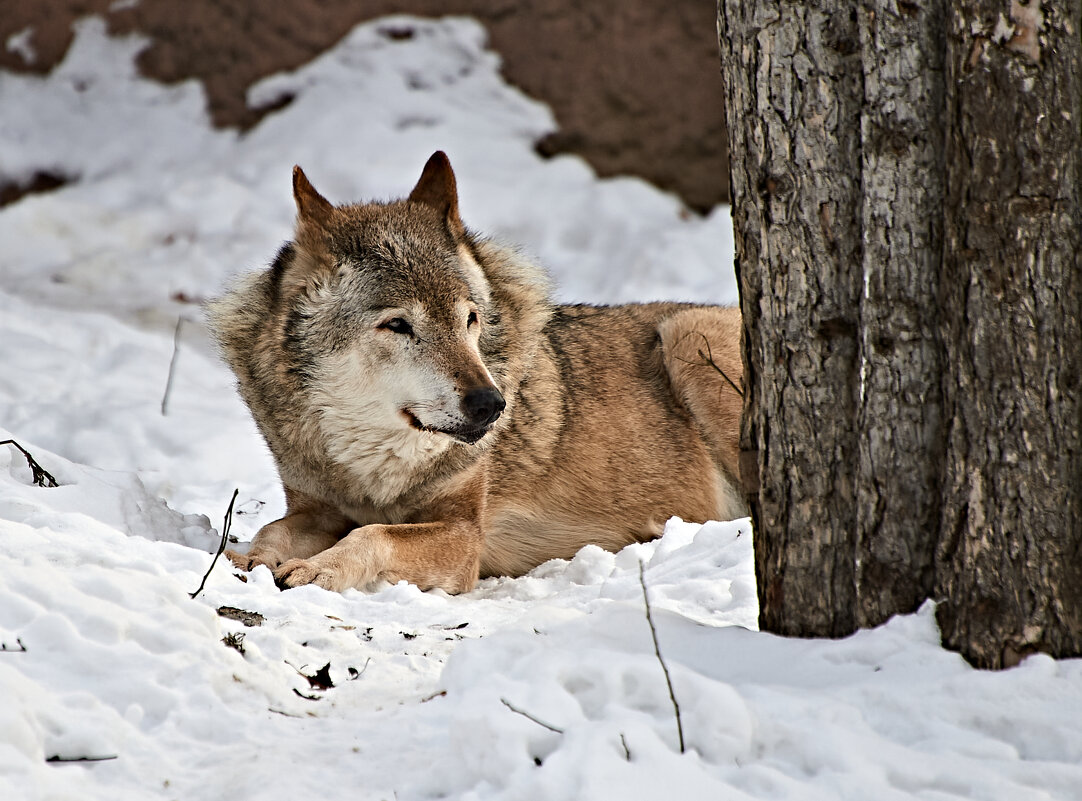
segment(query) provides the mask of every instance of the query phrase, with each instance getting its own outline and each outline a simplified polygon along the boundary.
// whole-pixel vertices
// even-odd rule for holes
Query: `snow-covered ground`
[[[138,40],[109,40],[99,20],[84,21],[67,60],[46,78],[0,75],[0,175],[25,179],[46,169],[74,179],[60,191],[28,197],[0,211],[0,438],[16,438],[58,479],[59,488],[36,487],[22,453],[0,446],[0,745],[0,799],[837,799],[1082,799],[1082,662],[1033,657],[1005,674],[977,673],[940,647],[931,608],[841,641],[791,641],[759,633],[748,521],[694,525],[671,520],[662,540],[613,554],[587,547],[572,561],[547,563],[524,578],[489,580],[458,598],[401,585],[339,595],[308,587],[279,593],[264,568],[241,580],[220,560],[199,596],[190,598],[209,566],[229,497],[240,489],[231,531],[243,539],[282,512],[282,499],[269,458],[202,330],[196,301],[218,292],[232,274],[264,265],[291,230],[290,167],[297,162],[332,201],[403,195],[433,149],[446,149],[457,171],[466,224],[521,246],[553,270],[560,298],[601,302],[663,298],[734,302],[729,219],[723,208],[705,220],[686,215],[676,200],[635,179],[599,180],[576,158],[540,161],[531,142],[554,125],[549,110],[503,84],[479,25],[467,20],[398,20],[363,25],[323,59],[254,87],[252,103],[295,97],[246,136],[210,129],[198,84],[165,87],[137,79],[132,62]],[[640,562],[680,712],[687,752],[681,754],[673,708],[644,613]],[[178,316],[184,318],[166,415],[161,412]],[[254,627],[217,613],[221,606],[261,615]]]

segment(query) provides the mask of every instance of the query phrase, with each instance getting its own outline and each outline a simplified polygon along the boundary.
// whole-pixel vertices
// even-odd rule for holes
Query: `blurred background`
[[[142,33],[151,40],[136,60],[142,76],[169,83],[197,77],[205,87],[209,114],[215,126],[249,129],[288,100],[252,107],[245,101],[248,88],[262,77],[301,66],[342,39],[358,23],[389,14],[470,15],[483,23],[492,49],[500,54],[505,79],[552,107],[559,129],[536,141],[539,154],[575,153],[585,158],[600,176],[636,175],[679,195],[688,207],[701,213],[728,199],[728,173],[715,21],[716,9],[713,0],[625,0],[614,4],[577,0],[287,0],[272,3],[246,0],[5,0],[0,18],[0,69],[45,74],[62,60],[73,39],[72,21],[89,13],[104,15],[110,34]],[[9,179],[0,188],[0,203],[9,202],[29,188],[48,188],[58,177],[45,174],[21,188]]]

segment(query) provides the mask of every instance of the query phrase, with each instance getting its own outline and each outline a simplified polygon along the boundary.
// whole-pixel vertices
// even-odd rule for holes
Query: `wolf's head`
[[[405,201],[335,207],[316,191],[299,167],[294,168],[293,187],[298,213],[295,240],[283,248],[271,271],[283,350],[323,423],[332,448],[342,459],[358,456],[368,448],[437,451],[454,440],[472,445],[485,436],[506,407],[504,399],[481,353],[487,327],[499,324],[488,281],[476,255],[475,244],[460,220],[455,178],[447,157],[439,151],[429,159],[416,186]]]

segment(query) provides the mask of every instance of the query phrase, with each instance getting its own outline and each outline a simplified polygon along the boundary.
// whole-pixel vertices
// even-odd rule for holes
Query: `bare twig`
[[[57,480],[37,462],[31,454],[17,442],[11,438],[7,440],[0,441],[0,445],[11,445],[20,451],[25,458],[32,472],[32,479],[34,484],[41,487],[55,488],[59,486]]]
[[[17,648],[10,646],[5,643],[0,643],[0,652],[22,653],[26,653],[28,650],[25,645],[21,640],[21,638],[16,638]]]
[[[709,340],[706,336],[700,332],[699,334],[702,338],[706,349],[705,353],[701,348],[698,352],[699,357],[707,364],[717,371],[742,398],[744,394],[743,391],[721,368],[714,360]]]
[[[282,716],[293,718],[303,719],[306,716],[294,714],[281,710],[270,707],[268,707],[268,711]]]
[[[696,362],[677,356],[676,358],[685,363],[694,365],[699,364],[711,367],[718,372],[733,389],[742,397],[744,396],[743,389],[734,382],[729,376],[715,361],[713,357],[709,339],[701,331],[692,331],[684,335],[680,341],[689,336],[697,336],[702,338],[706,350],[701,348],[696,352],[702,362]]]
[[[527,712],[516,707],[503,697],[499,698],[503,704],[513,712],[523,716],[536,724],[557,734],[563,734],[564,730],[547,723],[539,719]]]
[[[178,359],[180,339],[182,325],[185,319],[183,316],[178,316],[177,322],[174,333],[173,344],[173,351],[170,363],[166,385],[161,404],[161,412],[162,416],[166,416],[168,402],[174,377],[176,364]]]
[[[624,733],[620,733],[620,738],[623,749],[625,753],[625,757],[626,761],[631,762],[631,756]]]
[[[203,590],[206,582],[218,559],[224,551],[227,541],[228,534],[230,530],[234,504],[239,493],[239,487],[234,492],[226,512],[223,524],[220,543],[219,547],[208,569],[196,591],[189,595],[193,599]]]
[[[679,705],[675,696],[668,668],[661,654],[656,630],[653,620],[644,575],[644,564],[640,559],[639,566],[639,575],[642,588],[647,619],[651,633],[656,656],[663,670],[669,694],[674,710],[679,740],[680,753],[685,753],[685,744]]]
[[[72,763],[105,761],[117,759],[117,755],[91,756],[87,756],[67,757],[56,754],[46,758],[46,763]]]
[[[356,680],[362,677],[367,670],[371,661],[371,657],[369,657],[360,671],[359,671],[353,666],[348,667],[349,680]]]
[[[745,392],[729,377],[713,359],[709,346],[707,342],[707,351],[699,350],[698,355],[710,366],[718,372],[742,398]]]

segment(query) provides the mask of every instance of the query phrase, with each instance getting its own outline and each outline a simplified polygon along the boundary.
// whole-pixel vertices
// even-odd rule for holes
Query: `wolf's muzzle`
[[[469,390],[463,398],[461,404],[463,412],[469,424],[477,428],[482,428],[486,427],[498,419],[505,407],[506,403],[501,393],[493,387],[482,387]]]

